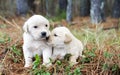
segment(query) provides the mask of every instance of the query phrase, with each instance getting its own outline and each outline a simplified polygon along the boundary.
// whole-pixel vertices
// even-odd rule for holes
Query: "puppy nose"
[[[46,32],[41,32],[41,34],[42,36],[46,36]]]

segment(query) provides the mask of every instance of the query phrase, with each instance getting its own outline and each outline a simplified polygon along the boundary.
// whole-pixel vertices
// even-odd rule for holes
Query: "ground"
[[[90,23],[90,17],[77,17],[73,19],[73,22],[69,23],[67,23],[64,19],[59,21],[50,21],[51,25],[51,28],[61,25],[67,26],[75,36],[83,42],[84,46],[84,54],[87,56],[84,58],[80,58],[78,59],[79,63],[75,65],[70,65],[66,59],[64,60],[56,61],[52,67],[46,68],[40,65],[40,66],[34,68],[24,68],[24,60],[22,50],[22,43],[23,45],[22,34],[23,32],[22,27],[24,24],[24,22],[30,17],[17,17],[19,16],[11,17],[4,17],[0,16],[0,74],[3,75],[27,75],[32,74],[39,75],[41,74],[48,75],[53,73],[59,75],[73,75],[71,74],[78,75],[102,75],[119,75],[120,73],[120,49],[120,29],[119,31],[120,24],[120,20],[118,19],[114,19],[110,17],[106,18],[106,21],[97,25],[94,25]]]

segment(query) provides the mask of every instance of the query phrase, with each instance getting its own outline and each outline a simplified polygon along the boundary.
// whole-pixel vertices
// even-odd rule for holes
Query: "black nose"
[[[46,36],[46,32],[41,32],[41,34],[43,37]]]

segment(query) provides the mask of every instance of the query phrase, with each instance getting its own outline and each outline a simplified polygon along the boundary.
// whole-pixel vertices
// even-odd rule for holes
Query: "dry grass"
[[[84,55],[87,57],[83,58],[79,58],[78,61],[79,63],[75,65],[70,64],[67,59],[69,58],[69,55],[66,55],[65,60],[58,60],[55,62],[53,62],[53,66],[46,68],[39,63],[40,65],[34,68],[23,68],[24,62],[22,50],[22,43],[23,45],[22,36],[22,26],[25,20],[19,17],[11,18],[7,18],[0,17],[0,75],[48,75],[52,74],[57,75],[119,75],[120,73],[120,33],[119,35],[120,31],[118,28],[119,24],[120,21],[109,18],[105,21],[107,22],[101,24],[97,26],[93,25],[91,25],[88,17],[86,18],[75,18],[74,21],[74,25],[68,26],[66,22],[63,20],[60,22],[59,23],[66,25],[76,37],[82,41],[84,45]],[[38,59],[42,59],[40,58],[35,58]],[[113,29],[117,27],[117,29]],[[35,63],[32,65],[36,65]],[[54,24],[54,23],[55,22],[51,23]]]

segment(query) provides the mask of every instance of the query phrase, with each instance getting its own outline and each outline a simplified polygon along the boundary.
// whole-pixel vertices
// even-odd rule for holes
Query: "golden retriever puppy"
[[[40,15],[34,15],[28,19],[25,23],[23,27],[24,32],[23,35],[23,39],[24,43],[23,46],[23,50],[25,61],[25,66],[23,67],[27,67],[32,66],[32,59],[36,54],[41,55],[43,55],[43,64],[48,66],[49,65],[51,64],[47,64],[50,62],[49,58],[51,57],[52,47],[47,44],[47,40],[50,35],[49,26],[50,28],[49,22],[46,18]]]
[[[61,59],[64,58],[65,55],[67,54],[71,54],[72,56],[70,58],[70,62],[74,63],[73,64],[77,63],[76,60],[79,56],[82,56],[83,46],[83,45],[80,40],[79,40],[75,37],[73,35],[69,30],[68,28],[64,27],[56,27],[56,28],[52,30],[51,35],[49,41],[50,44],[52,44],[54,49],[53,50],[52,59],[56,59],[57,58]]]

